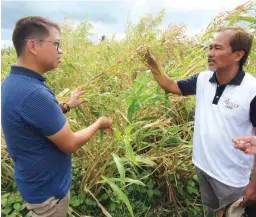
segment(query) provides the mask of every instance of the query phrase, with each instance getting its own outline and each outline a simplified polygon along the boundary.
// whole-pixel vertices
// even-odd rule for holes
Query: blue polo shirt
[[[8,151],[14,163],[14,174],[18,189],[26,202],[34,204],[41,203],[50,197],[63,198],[69,190],[71,183],[71,154],[66,154],[59,149],[54,143],[47,139],[47,136],[53,135],[63,128],[66,122],[66,119],[58,104],[57,100],[52,91],[46,86],[44,78],[39,74],[29,69],[12,65],[10,73],[3,82],[1,87],[2,93],[1,113],[3,130]]]

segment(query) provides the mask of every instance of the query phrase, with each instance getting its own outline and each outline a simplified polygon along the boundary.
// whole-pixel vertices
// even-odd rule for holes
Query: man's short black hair
[[[49,35],[49,28],[56,28],[60,33],[60,27],[55,23],[51,21],[46,18],[37,16],[27,16],[29,17],[24,17],[18,20],[15,26],[15,27],[12,38],[13,43],[18,57],[21,55],[25,46],[26,42],[25,40],[31,38],[38,38],[40,39]]]

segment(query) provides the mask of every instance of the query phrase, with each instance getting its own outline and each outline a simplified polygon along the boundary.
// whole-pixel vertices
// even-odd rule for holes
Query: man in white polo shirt
[[[242,135],[253,135],[256,131],[256,78],[242,70],[251,49],[253,37],[241,28],[235,27],[225,27],[218,30],[214,36],[214,39],[209,48],[208,59],[208,63],[209,69],[199,73],[185,80],[175,81],[160,72],[154,59],[150,58],[150,54],[146,51],[145,59],[159,85],[167,92],[182,95],[196,95],[196,103],[195,120],[193,144],[193,163],[195,164],[199,180],[202,202],[207,207],[208,211],[207,217],[214,217],[214,210],[242,197],[244,197],[245,205],[256,202],[256,166],[253,173],[253,178],[250,182],[250,175],[254,163],[256,165],[256,158],[251,155],[246,155],[235,148],[232,142],[232,138]]]

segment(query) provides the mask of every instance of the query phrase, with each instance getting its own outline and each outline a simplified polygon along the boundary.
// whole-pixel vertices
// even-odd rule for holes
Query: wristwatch
[[[66,113],[70,111],[70,105],[69,107],[68,103],[63,103],[59,104],[61,109],[63,112],[64,113]]]

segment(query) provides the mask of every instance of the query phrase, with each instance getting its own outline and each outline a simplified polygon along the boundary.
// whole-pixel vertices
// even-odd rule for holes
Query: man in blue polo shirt
[[[28,204],[28,208],[32,210],[32,217],[42,217],[63,217],[67,215],[68,201],[68,193],[71,183],[71,154],[75,152],[82,146],[100,129],[105,129],[111,127],[112,121],[106,117],[101,118],[87,128],[73,133],[52,91],[48,88],[42,75],[47,72],[56,68],[61,61],[61,57],[62,51],[60,47],[60,29],[58,25],[45,18],[39,17],[26,17],[17,21],[13,34],[13,42],[18,58],[16,64],[11,67],[10,73],[2,83],[2,102],[1,106],[2,116],[2,126],[8,151],[14,163],[14,173],[17,186],[23,198]],[[67,109],[67,104],[61,108]]]
[[[216,33],[213,41],[209,48],[208,59],[209,70],[197,74],[185,80],[175,81],[170,78],[166,75],[162,74],[157,64],[148,51],[144,55],[147,64],[151,70],[154,77],[158,83],[166,92],[181,95],[196,95],[196,104],[194,134],[193,145],[193,163],[195,164],[199,180],[202,202],[208,209],[207,217],[213,217],[216,209],[224,206],[244,196],[243,206],[256,203],[256,158],[254,155],[254,163],[253,178],[250,182],[250,176],[253,164],[253,156],[244,154],[235,148],[232,142],[232,138],[242,135],[253,135],[256,131],[256,78],[242,70],[251,49],[253,37],[241,28],[233,27],[228,27],[224,28],[220,28]]]

